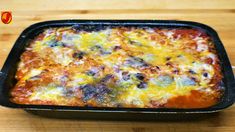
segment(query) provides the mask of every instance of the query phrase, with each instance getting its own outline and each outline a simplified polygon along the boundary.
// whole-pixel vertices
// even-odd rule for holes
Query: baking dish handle
[[[233,97],[233,101],[235,104],[235,82],[232,82],[233,94],[234,94]],[[234,78],[235,78],[235,77],[234,76]]]
[[[235,82],[232,82],[232,86],[234,93],[233,91],[234,95],[233,101],[235,104]],[[234,77],[234,81],[235,79],[235,72],[234,72],[235,70],[235,66],[232,65],[232,69]]]
[[[4,87],[5,89],[4,84],[7,78],[7,74],[5,74],[5,73],[0,71],[0,105],[3,106],[7,106],[8,107],[9,102],[8,104],[7,99],[4,93]]]
[[[6,75],[2,72],[0,71],[0,91],[2,89],[1,86],[3,86],[3,84],[6,78]]]

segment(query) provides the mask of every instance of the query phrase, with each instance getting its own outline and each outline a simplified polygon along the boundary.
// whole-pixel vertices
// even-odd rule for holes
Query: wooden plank
[[[230,132],[234,131],[235,112],[234,111],[235,107],[234,106],[219,114],[209,118],[202,120],[180,121],[161,121],[149,122],[127,121],[91,121],[87,120],[57,119],[51,118],[39,117],[35,115],[32,115],[21,110],[4,108],[5,107],[0,107],[0,115],[2,115],[0,125],[0,131],[13,131],[17,129],[17,131],[22,132],[31,131],[29,132],[48,131],[54,131],[58,132],[71,131],[80,131],[84,132],[91,131],[102,131],[107,132],[111,131],[118,132],[122,131],[129,132],[159,131],[172,132],[190,132],[207,131]],[[2,116],[6,114],[8,116]]]
[[[57,10],[68,10],[95,9],[148,9],[234,9],[234,6],[235,0],[226,0],[228,1],[222,0],[189,0],[191,1],[185,0],[152,0],[66,0],[66,2],[63,1],[65,0],[55,0],[57,1],[49,0],[36,1],[26,0],[22,1],[12,0],[10,1],[8,0],[4,1],[0,1],[0,9],[7,10],[15,11],[24,10]]]

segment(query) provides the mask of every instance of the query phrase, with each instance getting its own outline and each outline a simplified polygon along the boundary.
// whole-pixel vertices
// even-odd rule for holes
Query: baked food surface
[[[107,27],[103,29],[95,31],[87,31],[76,29],[72,27],[59,27],[57,28],[50,28],[45,30],[31,41],[25,50],[21,55],[16,74],[17,83],[10,92],[12,102],[20,104],[54,105],[77,106],[106,107],[152,108],[203,108],[217,104],[223,94],[222,75],[218,57],[213,43],[210,37],[204,32],[197,29],[177,28],[151,28],[129,27]]]

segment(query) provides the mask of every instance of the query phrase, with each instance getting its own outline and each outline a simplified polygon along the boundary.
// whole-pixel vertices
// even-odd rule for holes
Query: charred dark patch
[[[105,70],[105,66],[100,66],[101,71],[102,70]]]
[[[90,76],[93,76],[97,73],[91,70],[87,71],[86,74]]]
[[[48,46],[53,47],[55,47],[59,45],[57,43],[53,43]]]
[[[127,72],[122,72],[122,79],[126,81],[130,79],[130,74]]]
[[[73,58],[83,59],[83,57],[85,54],[85,52],[76,52],[73,54]]]
[[[182,55],[177,55],[178,58],[182,57]]]
[[[137,73],[136,75],[135,73],[135,77],[138,79],[142,81],[143,79],[144,81],[145,75],[141,73]]]
[[[171,57],[166,57],[166,61],[172,60],[171,59]]]
[[[168,62],[167,61],[166,66],[173,67],[173,63],[172,62]]]
[[[53,47],[60,46],[61,45],[59,41],[58,43],[58,41],[53,39],[54,40],[50,40],[47,44],[49,47]]]
[[[145,82],[140,82],[137,86],[137,88],[142,89],[146,88],[147,87],[147,83]]]
[[[150,65],[146,63],[142,58],[130,56],[130,58],[126,60],[125,64],[133,67],[147,67]]]
[[[208,77],[208,73],[203,73],[204,78],[205,77]]]
[[[98,45],[96,45],[92,47],[91,50],[92,51],[96,51],[100,53],[102,55],[112,54],[110,53],[112,52],[105,50],[102,46]]]
[[[97,89],[92,85],[86,84],[88,85],[86,85],[82,87],[81,87],[83,94],[83,100],[86,101],[94,97],[97,93]]]
[[[105,83],[112,79],[114,76],[112,74],[108,74],[103,78],[102,78],[100,82]]]
[[[83,31],[90,32],[99,31],[107,29],[108,27],[101,24],[97,25],[82,25],[76,24],[78,25],[73,25],[72,29],[77,32]]]
[[[73,97],[74,95],[74,91],[70,89],[69,89],[67,90],[66,90],[64,94],[65,94],[66,97]]]
[[[180,72],[178,71],[180,70],[176,69],[172,71],[174,72],[172,73],[178,74]]]
[[[188,72],[192,74],[196,74],[196,72],[191,69],[188,71]]]
[[[41,76],[39,75],[35,75],[37,76],[30,77],[29,80],[37,80],[41,79]]]
[[[111,90],[106,86],[102,84],[93,85],[89,84],[82,86],[81,89],[83,93],[83,100],[86,101],[87,101],[94,98],[95,99],[100,102],[102,102],[104,98],[104,97],[106,94],[111,92]]]
[[[129,44],[134,45],[140,46],[143,45],[139,42],[131,40],[129,40]]]
[[[121,48],[121,46],[116,46],[112,49],[115,51],[122,49]]]
[[[156,68],[157,70],[161,70],[159,66],[156,66]]]
[[[198,80],[194,77],[191,77],[192,80],[196,82]]]
[[[102,49],[101,51],[100,49],[100,54],[103,55],[107,55],[113,53],[109,51],[106,51]]]
[[[96,45],[90,48],[92,49],[90,50],[94,51],[98,49],[102,49],[102,47],[100,45]]]

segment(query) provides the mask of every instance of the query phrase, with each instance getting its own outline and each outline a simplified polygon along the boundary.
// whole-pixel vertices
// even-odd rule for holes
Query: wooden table
[[[19,35],[25,28],[34,23],[47,20],[70,19],[158,19],[185,20],[201,22],[209,25],[217,30],[228,53],[232,65],[235,65],[235,0],[169,0],[121,0],[56,0],[38,1],[26,0],[22,1],[4,0],[0,0],[0,11],[12,11],[13,17],[12,24],[6,25],[0,22],[0,66],[1,68],[15,41]],[[0,132],[11,131],[25,132],[46,131],[110,131],[114,132],[131,131],[137,132],[148,131],[162,131],[183,132],[198,131],[221,132],[235,132],[235,106],[232,106],[215,116],[207,119],[194,121],[166,121],[146,122],[124,121],[88,121],[80,120],[50,119],[29,114],[23,111],[23,110],[0,107]]]

